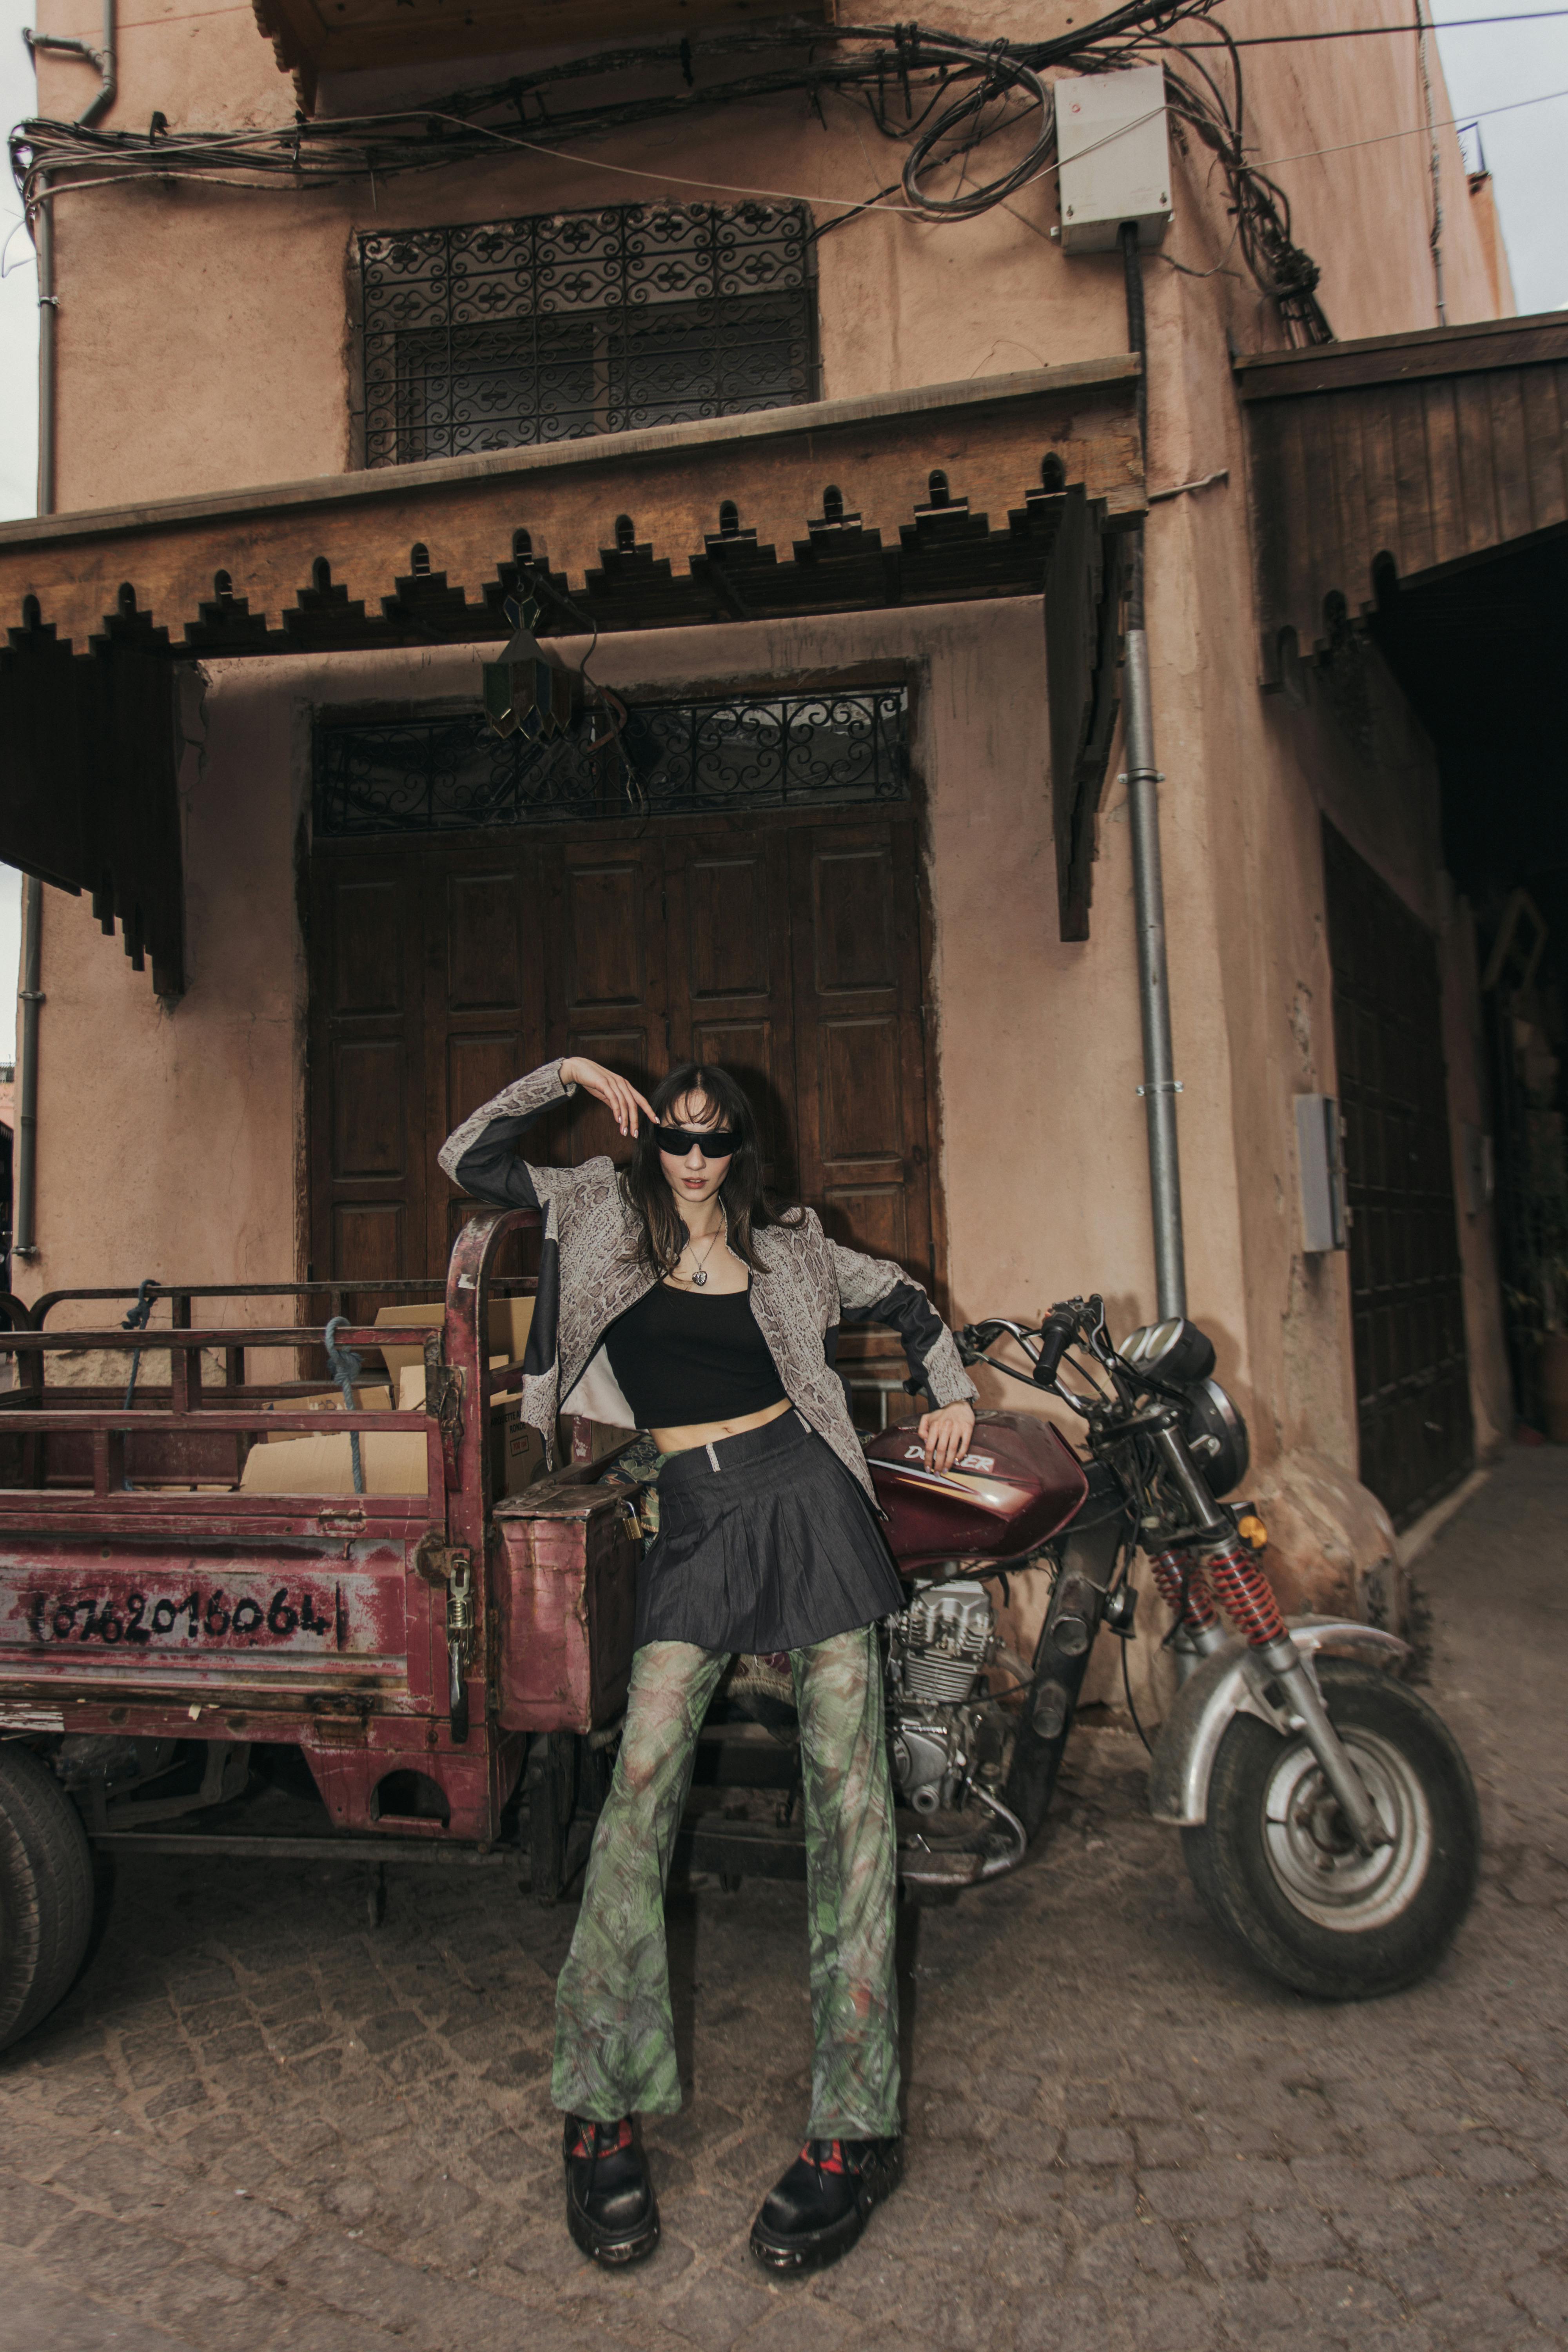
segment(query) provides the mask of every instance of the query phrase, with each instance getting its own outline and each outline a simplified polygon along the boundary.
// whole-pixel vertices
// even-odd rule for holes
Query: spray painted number
[[[157,1641],[218,1642],[263,1636],[287,1641],[300,1634],[321,1637],[333,1632],[335,1618],[307,1589],[291,1597],[287,1586],[273,1592],[268,1606],[253,1596],[230,1597],[218,1586],[206,1594],[195,1590],[177,1599],[165,1595],[152,1601],[139,1591],[121,1595],[34,1593],[27,1612],[33,1639],[38,1643],[78,1641],[141,1646]]]

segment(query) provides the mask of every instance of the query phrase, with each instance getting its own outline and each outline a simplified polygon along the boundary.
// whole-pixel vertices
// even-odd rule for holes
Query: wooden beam
[[[828,24],[832,11],[824,0],[796,0],[793,6],[755,9],[745,0],[681,0],[678,9],[668,0],[471,0],[456,11],[440,0],[254,0],[258,29],[271,41],[280,69],[318,76],[478,57],[519,58],[535,50],[558,54],[564,34],[584,51],[626,40],[666,38],[713,27],[756,26],[773,15]]]
[[[1120,534],[1107,532],[1105,509],[1089,502],[1079,489],[1061,496],[1062,516],[1047,568],[1045,603],[1046,658],[1049,694],[1053,817],[1057,860],[1059,937],[1066,942],[1089,939],[1098,815],[1119,705],[1119,643],[1122,569]]]
[[[1345,342],[1246,355],[1234,363],[1239,394],[1244,403],[1304,396],[1310,394],[1534,365],[1545,365],[1568,360],[1568,319],[1556,312],[1524,319],[1511,318]]]

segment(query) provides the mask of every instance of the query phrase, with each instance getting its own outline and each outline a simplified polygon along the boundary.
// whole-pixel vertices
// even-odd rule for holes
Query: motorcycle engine
[[[899,1686],[893,1726],[892,1754],[900,1791],[916,1811],[928,1812],[949,1801],[966,1766],[967,1727],[963,1712],[994,1649],[996,1620],[989,1591],[979,1580],[955,1580],[920,1591],[891,1627],[891,1652]]]
[[[965,1580],[927,1588],[912,1600],[904,1618],[904,1688],[911,1698],[959,1703],[968,1698],[991,1650],[995,1626],[994,1610],[984,1583]]]

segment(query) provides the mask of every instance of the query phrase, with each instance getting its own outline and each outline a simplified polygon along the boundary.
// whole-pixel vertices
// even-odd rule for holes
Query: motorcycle
[[[952,1470],[929,1469],[912,1423],[868,1441],[868,1460],[909,1598],[886,1628],[888,1720],[901,1825],[900,1871],[905,1885],[935,1900],[1016,1867],[1044,1823],[1098,1632],[1131,1640],[1138,1599],[1130,1569],[1141,1549],[1169,1614],[1178,1695],[1152,1744],[1148,1782],[1152,1818],[1180,1829],[1190,1877],[1214,1918],[1265,1971],[1299,1991],[1340,2000],[1372,1998],[1410,1985],[1431,1970],[1462,1924],[1478,1884],[1480,1822],[1464,1754],[1436,1712],[1395,1673],[1410,1652],[1394,1634],[1357,1622],[1315,1616],[1286,1622],[1258,1559],[1267,1533],[1252,1508],[1228,1501],[1246,1479],[1250,1451],[1245,1420],[1216,1380],[1213,1343],[1193,1322],[1167,1318],[1111,1345],[1098,1296],[1058,1303],[1037,1328],[996,1318],[957,1334],[963,1355],[1068,1406],[1084,1423],[1086,1462],[1043,1416],[980,1412],[970,1450]],[[1049,1571],[1049,1600],[1032,1662],[1010,1650],[1001,1634],[992,1588],[1026,1566]],[[1026,1372],[993,1352],[1007,1339],[1026,1358]]]

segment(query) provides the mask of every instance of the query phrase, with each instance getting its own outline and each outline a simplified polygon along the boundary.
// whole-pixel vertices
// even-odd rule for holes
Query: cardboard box
[[[401,1366],[396,1381],[397,1410],[401,1412],[424,1410],[426,1399],[426,1369],[422,1361]],[[517,1392],[513,1391],[509,1395],[491,1393],[491,1406],[515,1401]],[[489,1369],[493,1372],[510,1360],[498,1353],[489,1359]],[[389,1392],[383,1391],[384,1398]]]
[[[350,1436],[346,1433],[282,1438],[251,1449],[239,1482],[241,1491],[289,1495],[353,1495],[354,1489]],[[361,1433],[362,1457],[366,1494],[405,1495],[428,1492],[427,1444],[420,1432]]]
[[[635,1430],[572,1415],[562,1415],[558,1423],[559,1449],[563,1460],[570,1463],[593,1462],[624,1445],[637,1433]],[[585,1432],[587,1452],[580,1452]]]
[[[520,1360],[525,1351],[535,1303],[532,1296],[492,1299],[489,1311],[489,1336],[492,1362]],[[427,1302],[403,1307],[384,1307],[375,1316],[376,1326],[439,1328],[446,1319],[444,1302]],[[402,1370],[410,1366],[423,1366],[423,1352],[419,1348],[384,1346],[381,1351],[391,1381],[395,1383]]]
[[[490,1435],[494,1490],[498,1497],[521,1494],[545,1468],[543,1438],[521,1417],[519,1396],[515,1393],[492,1397]],[[398,1377],[397,1409],[402,1412],[424,1409],[426,1369],[422,1363],[405,1367]],[[499,1356],[492,1360],[492,1369],[510,1360]]]
[[[275,1412],[310,1411],[313,1412],[343,1410],[341,1391],[334,1389],[318,1395],[274,1402],[268,1409]],[[393,1392],[384,1385],[362,1383],[355,1390],[355,1409],[362,1411],[391,1411]],[[298,1433],[289,1432],[275,1433],[268,1432],[264,1441],[271,1445],[289,1442]]]
[[[275,1493],[351,1494],[354,1491],[349,1435],[344,1433],[312,1436],[279,1435],[252,1450],[241,1478],[242,1490]],[[497,1498],[521,1494],[545,1468],[543,1439],[522,1418],[517,1398],[492,1400],[490,1424],[491,1465]],[[421,1433],[390,1432],[386,1433],[361,1433],[362,1458],[367,1493],[393,1494],[425,1493],[427,1484],[426,1439]],[[421,1411],[425,1402],[425,1369],[422,1362],[405,1366],[398,1379],[397,1411]],[[367,1391],[366,1411],[391,1407],[388,1391]]]
[[[491,1438],[499,1447],[498,1493],[508,1497],[519,1495],[535,1481],[545,1470],[544,1442],[540,1433],[522,1418],[519,1408],[514,1402],[503,1409],[501,1430]]]

